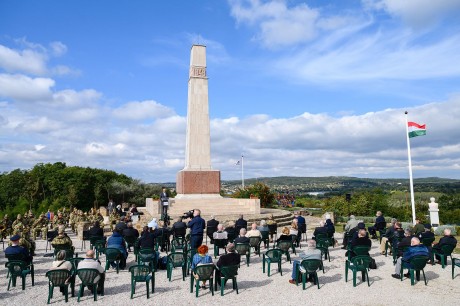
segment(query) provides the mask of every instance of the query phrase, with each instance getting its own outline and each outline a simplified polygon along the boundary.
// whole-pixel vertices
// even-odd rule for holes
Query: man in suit
[[[23,256],[23,260],[27,263],[31,262],[33,258],[30,254],[27,248],[25,248],[19,245],[20,235],[17,235],[17,234],[10,237],[11,245],[6,248],[4,252],[6,257],[8,257],[8,255],[21,255]]]
[[[395,269],[395,273],[391,275],[393,278],[400,279],[400,275],[401,265],[404,261],[404,267],[409,266],[409,260],[415,256],[424,256],[428,257],[429,255],[428,249],[423,245],[420,244],[420,240],[416,237],[412,237],[411,240],[411,246],[404,252],[403,256],[398,258],[396,262]],[[409,278],[409,273],[407,273],[403,275]]]
[[[355,247],[358,246],[366,246],[370,248],[372,244],[371,240],[369,238],[365,229],[364,228],[358,230],[358,235],[356,238],[352,239],[350,244],[351,246],[351,250]],[[352,251],[351,251],[351,259],[352,258],[357,255]],[[368,255],[369,255],[369,253],[365,254]]]
[[[165,187],[164,188],[163,186],[162,191],[160,194],[161,214],[164,215],[168,214],[167,213],[167,211],[169,204],[169,197],[167,193],[167,191]]]
[[[247,228],[247,221],[243,219],[243,215],[240,215],[239,219],[235,222],[235,228],[238,234],[240,228],[248,229]]]
[[[213,235],[217,230],[217,226],[219,225],[219,221],[215,219],[214,215],[212,215],[210,220],[207,221],[207,225],[206,232],[207,236],[211,239],[211,244],[215,243],[214,242]]]
[[[438,243],[433,245],[432,250],[442,254],[442,246],[448,245],[452,245],[456,247],[457,241],[455,237],[451,235],[451,230],[450,228],[446,228],[445,230],[444,228],[444,236],[440,239]],[[441,262],[441,257],[438,255],[436,255],[437,263],[440,264]],[[444,256],[444,260],[446,261],[446,255],[441,255]]]
[[[324,223],[322,220],[317,228],[316,226],[314,233],[313,234],[314,237],[311,239],[314,239],[316,242],[316,236],[319,234],[324,234],[327,238],[327,229],[324,225]]]
[[[250,241],[251,240],[247,237],[246,236],[246,232],[247,232],[245,228],[241,228],[240,230],[239,237],[235,238],[234,243],[249,243]]]
[[[369,234],[372,236],[372,239],[377,239],[376,231],[380,229],[382,229],[386,227],[385,219],[383,216],[381,211],[377,211],[376,216],[376,218],[374,226],[368,227]]]
[[[172,230],[174,237],[185,237],[186,233],[187,225],[185,222],[184,223],[181,217],[179,217],[175,220],[177,221],[172,225]]]
[[[88,233],[89,235],[89,237],[103,237],[104,235],[103,230],[100,226],[100,222],[98,221],[96,221],[93,227],[91,227]]]
[[[220,270],[223,267],[228,266],[239,265],[241,259],[239,254],[235,252],[235,246],[233,243],[229,243],[226,248],[228,254],[224,254],[220,256],[216,264],[217,269],[216,272],[216,281],[219,286],[220,284],[220,279],[221,275]]]

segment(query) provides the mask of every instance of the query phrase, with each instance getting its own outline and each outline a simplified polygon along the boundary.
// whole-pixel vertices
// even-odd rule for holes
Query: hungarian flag
[[[426,135],[426,124],[421,125],[417,123],[413,122],[408,122],[408,128],[409,132],[408,134],[409,138]]]

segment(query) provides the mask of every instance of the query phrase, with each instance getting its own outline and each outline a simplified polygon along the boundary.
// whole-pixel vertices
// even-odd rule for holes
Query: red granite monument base
[[[220,170],[207,170],[203,171],[185,170],[177,172],[176,189],[177,194],[220,194],[220,189],[221,185],[220,178]]]

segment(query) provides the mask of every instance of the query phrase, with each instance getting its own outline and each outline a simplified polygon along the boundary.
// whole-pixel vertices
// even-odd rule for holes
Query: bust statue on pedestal
[[[439,214],[438,203],[435,202],[435,198],[431,196],[430,200],[431,202],[427,205],[429,205],[430,221],[431,224],[434,228],[435,230],[439,225]]]

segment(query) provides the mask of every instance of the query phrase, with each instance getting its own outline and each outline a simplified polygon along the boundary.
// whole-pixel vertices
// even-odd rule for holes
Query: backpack
[[[167,264],[167,258],[165,255],[164,257],[160,257],[158,261],[158,267],[156,267],[160,270],[166,270]]]

